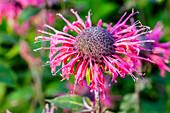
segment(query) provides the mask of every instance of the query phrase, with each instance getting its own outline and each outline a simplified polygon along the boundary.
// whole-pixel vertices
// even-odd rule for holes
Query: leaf
[[[95,10],[96,12],[95,11],[96,18],[99,18],[97,19],[102,18],[106,18],[106,16],[110,14],[112,12],[117,9],[118,5],[117,7],[117,4],[112,3],[108,2],[104,2],[106,1],[100,3],[102,4],[100,8],[99,6],[98,9],[105,9],[101,11],[102,10]]]
[[[133,109],[138,107],[138,105],[137,101],[136,101],[138,96],[137,95],[136,93],[131,93],[133,94],[127,94],[123,97],[123,101],[121,103],[120,107],[121,111],[127,112],[128,110]]]
[[[5,54],[5,58],[6,57],[10,59],[19,54],[20,51],[18,50],[20,49],[18,44],[16,45],[15,45]]]
[[[1,63],[0,64],[0,82],[2,82],[10,86],[12,86],[16,85],[16,76],[14,72],[8,67],[5,65]]]
[[[1,18],[1,22],[3,23],[0,23],[0,32],[5,31],[6,31],[7,21],[6,23],[7,19],[5,18]]]
[[[139,78],[137,83],[135,83],[136,91],[140,92],[141,91],[145,89],[147,87],[151,86],[151,79],[146,79],[148,78],[145,79]]]
[[[58,82],[56,85],[56,81],[53,82],[48,84],[45,89],[45,95],[48,96],[55,96],[56,94],[67,93],[68,91],[67,87],[66,89],[66,84],[63,80],[63,82]]]
[[[25,8],[23,10],[19,18],[19,23],[20,25],[24,22],[28,20],[33,16],[37,15],[39,13],[41,13],[39,12],[43,9],[41,8],[43,7],[31,6],[32,5],[28,6]]]
[[[3,101],[6,93],[7,88],[5,84],[1,83],[0,84],[0,103],[1,105]]]
[[[90,77],[90,68],[87,68],[86,77],[87,84],[90,85],[91,82]]]
[[[11,24],[7,24],[6,26],[6,30],[8,34],[13,34],[14,33],[14,29],[12,25],[11,27]]]
[[[46,101],[52,103],[56,104],[54,105],[62,108],[65,108],[75,112],[90,111],[87,109],[86,108],[84,104],[83,99],[85,99],[87,103],[91,102],[89,98],[87,97],[83,97],[76,95],[72,95],[72,94],[70,95],[65,95],[58,97],[55,98],[50,100],[51,99],[47,99]]]
[[[18,40],[15,36],[11,35],[7,34],[9,33],[3,32],[5,33],[0,33],[0,43],[13,44],[17,43],[18,41]]]
[[[14,91],[9,94],[8,95],[5,102],[5,106],[3,107],[8,107],[12,105],[12,107],[23,107],[25,104],[30,102],[30,98],[31,100],[33,96],[33,91],[32,87],[28,86],[24,86],[23,88],[18,88],[18,89]]]

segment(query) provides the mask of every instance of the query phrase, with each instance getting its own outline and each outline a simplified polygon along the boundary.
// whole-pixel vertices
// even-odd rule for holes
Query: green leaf
[[[5,33],[0,33],[0,43],[13,44],[17,43],[18,40],[15,36],[11,35],[7,34],[9,33],[3,32]]]
[[[9,51],[9,49],[5,47],[0,46],[0,55],[3,56]],[[1,61],[2,63],[1,58],[4,62],[4,57],[1,57],[0,59],[0,63]]]
[[[99,18],[97,19],[102,18],[106,18],[106,16],[110,14],[112,12],[117,9],[118,6],[116,6],[118,5],[113,3],[107,2],[104,1],[104,2],[99,3],[102,4],[99,8],[97,5],[98,9],[105,9],[101,11],[102,10],[95,10],[95,14],[96,18]]]
[[[51,99],[47,99],[46,101],[52,103],[56,104],[54,105],[62,108],[70,109],[69,110],[76,112],[88,111],[85,106],[83,100],[83,99],[86,100],[87,103],[91,102],[89,101],[91,100],[87,97],[83,97],[76,95],[62,95],[64,96],[56,97],[56,98],[49,100]]]
[[[6,29],[7,33],[12,35],[14,32],[14,30],[13,25],[12,27],[10,23],[8,23],[6,27]]]
[[[109,71],[105,71],[106,74],[111,75],[113,74]]]
[[[66,89],[66,84],[63,80],[63,82],[58,82],[57,84],[55,80],[54,82],[48,84],[45,89],[45,95],[48,96],[53,96],[53,98],[56,94],[67,93],[68,91],[67,87]]]
[[[1,105],[4,99],[7,88],[6,85],[0,82],[0,103]]]
[[[32,6],[26,6],[28,7],[24,8],[19,18],[19,23],[20,25],[24,22],[28,20],[33,16],[37,15],[39,12],[40,14],[40,12],[42,9],[42,7]]]
[[[86,77],[87,84],[90,85],[91,82],[90,77],[90,68],[87,68]]]
[[[14,72],[7,66],[1,63],[0,64],[0,82],[2,82],[8,85],[12,86],[16,85],[16,76]]]
[[[20,50],[18,49],[20,49],[19,45],[15,45],[5,54],[5,58],[6,57],[10,59],[19,54]]]
[[[7,21],[6,23],[7,19],[6,18],[2,18],[1,22],[2,20],[2,23],[0,25],[0,32],[5,31],[6,31]]]
[[[120,107],[121,111],[126,112],[129,110],[134,109],[138,107],[138,102],[136,100],[138,99],[138,95],[135,93],[131,93],[133,94],[127,94],[123,97],[123,101],[121,102]]]
[[[32,100],[33,95],[33,91],[32,87],[28,86],[24,86],[23,88],[18,88],[18,89],[14,91],[9,94],[8,95],[5,102],[5,106],[3,107],[12,107],[10,106],[15,107],[21,107],[22,108],[26,103],[30,103],[31,98]]]

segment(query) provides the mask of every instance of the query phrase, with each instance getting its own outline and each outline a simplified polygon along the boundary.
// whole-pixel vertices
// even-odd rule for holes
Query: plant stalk
[[[96,112],[94,113],[101,113],[101,109],[100,100],[100,94],[99,90],[100,92],[99,88],[99,86],[97,92],[95,89],[95,108]]]

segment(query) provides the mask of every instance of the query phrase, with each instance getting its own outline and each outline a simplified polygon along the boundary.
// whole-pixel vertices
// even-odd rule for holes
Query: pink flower
[[[24,8],[29,5],[38,6],[42,5],[44,2],[44,0],[17,0],[17,2],[21,3],[22,7]]]
[[[4,11],[6,18],[14,18],[17,14],[17,9],[13,3],[12,3],[10,4],[9,4],[4,7]]]
[[[158,22],[151,34],[146,35],[146,38],[150,40],[154,40],[155,42],[156,43],[151,43],[152,49],[152,53],[147,55],[151,60],[155,62],[156,66],[157,64],[161,71],[160,74],[162,77],[165,77],[165,70],[166,70],[170,72],[170,68],[168,66],[167,67],[165,63],[169,63],[170,49],[170,42],[164,43],[160,43],[159,40],[160,40],[163,33],[162,31],[163,25],[162,26],[161,22]]]
[[[8,1],[2,1],[4,2],[0,2],[0,23],[1,25],[1,21],[3,17],[6,17],[8,19],[12,19],[16,17],[20,14],[21,10],[22,7],[20,3],[15,1],[10,2]]]
[[[41,41],[50,41],[50,47],[42,47],[34,50],[36,51],[42,49],[50,49],[49,57],[50,61],[46,62],[50,64],[51,71],[54,75],[60,71],[62,71],[61,77],[62,75],[63,79],[61,80],[69,79],[71,75],[75,75],[75,83],[73,91],[75,90],[76,84],[83,85],[83,80],[90,78],[90,85],[91,90],[98,90],[98,86],[102,92],[105,89],[103,72],[109,71],[112,76],[112,81],[117,82],[116,78],[119,74],[123,79],[126,74],[130,74],[134,81],[138,80],[133,74],[134,71],[138,73],[142,76],[142,74],[133,67],[128,64],[124,59],[119,56],[120,54],[126,56],[130,57],[133,62],[138,59],[142,59],[148,61],[152,61],[148,59],[138,56],[141,49],[140,44],[141,43],[146,41],[140,41],[136,39],[138,37],[143,34],[146,34],[149,28],[141,25],[139,21],[138,21],[131,25],[127,25],[126,23],[129,18],[139,12],[133,12],[126,18],[122,21],[126,14],[126,13],[122,16],[118,23],[112,26],[112,23],[105,29],[101,27],[103,21],[100,19],[96,27],[92,27],[92,23],[90,17],[91,15],[89,10],[85,23],[79,16],[78,13],[71,9],[71,12],[76,16],[77,20],[71,23],[59,13],[57,15],[61,17],[67,24],[63,29],[63,32],[57,30],[53,28],[48,25],[44,25],[49,28],[55,32],[55,34],[50,33],[42,30],[39,31],[50,36],[51,37],[43,36],[39,36],[35,38],[38,42]],[[70,30],[77,33],[77,36],[73,36],[67,33],[68,30]],[[56,67],[61,65],[62,63],[62,68],[56,71]],[[73,68],[76,67],[76,69]]]
[[[49,108],[49,104],[46,104],[45,107],[45,111],[44,109],[42,113],[54,113],[54,111],[55,107],[53,103],[51,105],[51,109]]]
[[[11,113],[7,108],[6,113]]]
[[[48,10],[43,9],[37,16],[31,17],[31,22],[37,26],[38,26],[37,29],[42,29],[42,27],[43,27],[45,23],[49,23],[47,24],[52,25],[55,21],[55,17],[54,12],[53,12],[50,10],[46,11]]]
[[[2,22],[3,14],[3,10],[4,4],[2,3],[0,3],[0,25]]]
[[[59,4],[60,1],[58,0],[49,0],[47,1],[48,7],[52,7],[54,5]],[[64,0],[61,2],[66,2]]]
[[[13,27],[15,34],[19,35],[23,35],[23,36],[27,34],[29,26],[29,21],[26,21],[21,25],[20,26],[16,20],[14,23],[14,26]]]
[[[29,5],[39,6],[43,4],[44,2],[44,0],[17,0],[11,1],[5,0],[3,1],[4,2],[0,1],[0,23],[1,25],[1,21],[3,17],[8,18],[6,19],[11,19],[11,18],[13,19],[19,16],[21,12],[22,8],[24,8]]]
[[[4,2],[0,2],[0,23],[1,25],[1,21],[4,16],[8,19],[13,18],[17,15],[17,11],[18,11],[17,7],[14,7],[16,6],[12,3]]]
[[[47,17],[47,22],[49,25],[53,25],[51,24],[55,23],[55,15],[50,11],[49,10]]]

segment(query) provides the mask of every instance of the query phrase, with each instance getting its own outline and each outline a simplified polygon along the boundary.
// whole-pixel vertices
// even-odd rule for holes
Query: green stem
[[[99,88],[98,86],[98,91],[95,90],[95,105],[96,113],[101,113],[100,99],[100,95]]]
[[[139,102],[140,94],[139,96],[140,90],[139,91],[140,83],[140,79],[139,81],[135,83],[135,88],[136,98],[136,102],[135,113],[140,113],[140,106]]]
[[[44,106],[44,100],[43,102],[44,98],[42,88],[42,86],[40,74],[37,69],[33,68],[31,70],[33,77],[34,82],[34,86],[35,90],[34,88],[35,92],[35,96],[37,100],[41,106]]]

